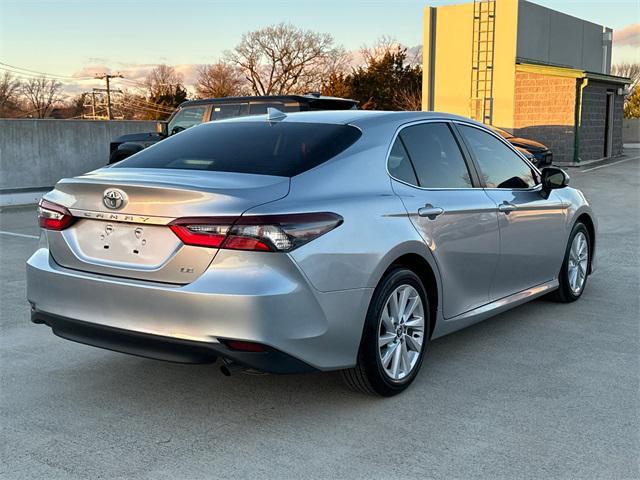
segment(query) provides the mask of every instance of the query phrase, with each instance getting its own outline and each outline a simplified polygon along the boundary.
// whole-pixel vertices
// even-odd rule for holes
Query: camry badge
[[[109,189],[104,192],[103,201],[104,205],[108,208],[114,210],[120,209],[125,205],[126,201],[126,195],[123,191],[116,189]]]

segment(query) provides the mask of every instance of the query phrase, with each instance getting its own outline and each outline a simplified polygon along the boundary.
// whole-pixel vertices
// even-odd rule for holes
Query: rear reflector
[[[313,213],[260,216],[251,216],[235,218],[188,218],[178,219],[169,224],[172,231],[187,245],[239,250],[283,252],[290,251],[326,233],[340,225],[343,221],[342,217],[333,213],[321,212]]]
[[[66,208],[60,205],[42,199],[39,203],[38,210],[38,214],[39,226],[44,229],[60,231],[66,228],[72,224],[74,220],[74,218]]]
[[[224,340],[223,342],[226,346],[232,350],[250,352],[263,352],[267,350],[264,345],[258,343],[252,342],[233,340]]]

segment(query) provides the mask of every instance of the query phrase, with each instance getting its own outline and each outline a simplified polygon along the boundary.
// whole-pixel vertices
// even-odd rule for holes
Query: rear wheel
[[[416,274],[405,268],[397,268],[385,275],[374,293],[367,315],[356,367],[343,371],[343,377],[348,385],[361,392],[374,395],[391,396],[401,392],[409,386],[415,378],[421,366],[426,350],[430,324],[428,301],[424,286]]]
[[[567,247],[564,260],[561,271],[559,275],[559,288],[554,293],[552,297],[558,301],[567,303],[577,300],[582,294],[586,285],[590,264],[590,244],[591,240],[587,229],[583,223],[577,223],[572,230]]]

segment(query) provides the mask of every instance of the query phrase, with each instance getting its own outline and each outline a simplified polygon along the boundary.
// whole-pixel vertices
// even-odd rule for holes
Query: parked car
[[[491,126],[490,128],[495,132],[499,134],[520,151],[533,163],[538,167],[542,167],[552,165],[553,155],[549,148],[539,142],[521,137],[517,137],[504,130]]]
[[[430,341],[548,293],[566,303],[579,299],[595,266],[596,220],[582,192],[567,186],[570,177],[557,167],[539,170],[521,157],[510,143],[481,124],[460,117],[439,113],[354,111],[283,113],[272,110],[268,116],[245,117],[198,125],[124,161],[78,177],[61,180],[42,200],[38,211],[43,240],[27,264],[27,293],[33,322],[47,324],[59,337],[116,351],[177,362],[206,363],[221,357],[223,374],[237,368],[279,373],[342,370],[348,384],[368,394],[393,395],[403,390],[416,378]]]
[[[230,97],[195,100],[183,102],[174,112],[168,120],[157,123],[156,132],[152,132],[123,135],[114,139],[110,144],[110,153],[109,164],[118,162],[176,133],[203,122],[259,114],[266,114],[268,108],[276,108],[281,111],[288,112],[326,110],[344,110],[355,109],[359,103],[355,100],[323,96],[317,93],[311,93],[304,95],[264,96]]]

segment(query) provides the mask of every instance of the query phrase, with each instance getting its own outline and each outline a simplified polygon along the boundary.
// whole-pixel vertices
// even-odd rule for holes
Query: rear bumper
[[[253,364],[251,358],[240,358],[220,343],[220,339],[236,339],[260,343],[283,355],[275,363],[288,361],[295,367],[290,371],[329,370],[351,367],[355,364],[365,316],[372,289],[356,289],[323,293],[314,289],[288,255],[256,252],[220,251],[207,271],[191,284],[180,286],[111,277],[72,270],[59,266],[51,257],[47,248],[42,247],[27,261],[27,295],[34,308],[34,319],[49,324],[58,336],[104,348],[160,359],[178,361],[211,361],[211,357],[222,356],[257,369],[280,373],[287,368]]]
[[[199,342],[148,334],[84,322],[36,311],[32,312],[31,319],[34,323],[45,324],[51,327],[53,333],[62,338],[84,344],[143,357],[173,362],[198,364],[213,363],[220,357],[230,360],[246,367],[270,373],[280,374],[303,373],[312,372],[318,370],[301,361],[268,346],[264,352],[246,352],[231,350],[222,343]]]

